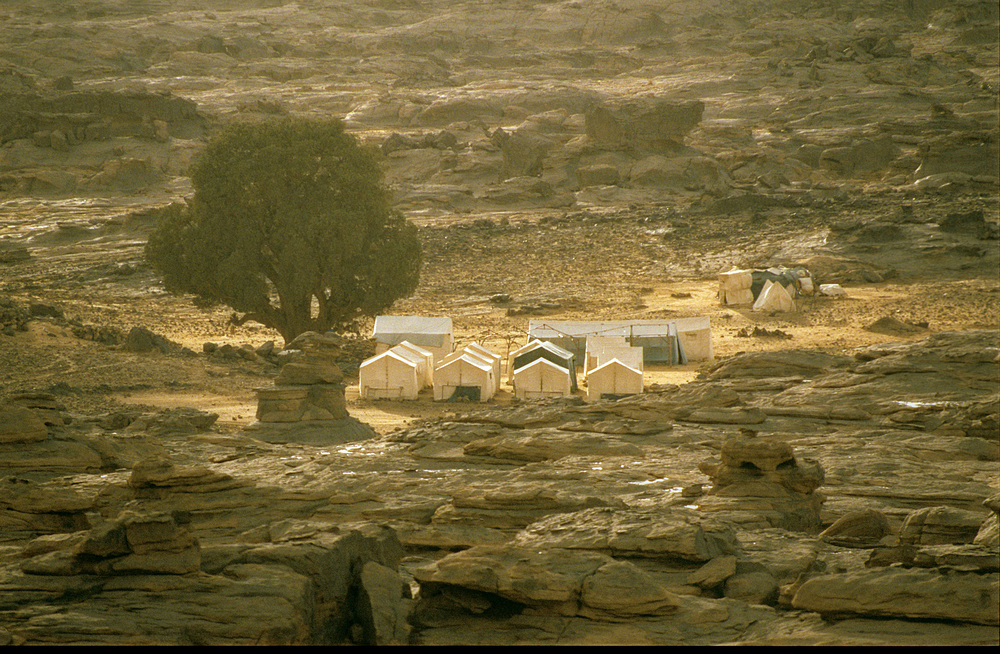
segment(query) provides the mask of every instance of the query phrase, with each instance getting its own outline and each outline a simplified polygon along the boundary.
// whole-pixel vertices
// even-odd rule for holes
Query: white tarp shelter
[[[434,373],[434,399],[438,401],[451,399],[457,395],[484,402],[492,398],[496,388],[496,383],[493,377],[493,363],[468,352],[460,352],[448,357],[437,366]]]
[[[743,305],[752,304],[754,300],[752,289],[753,283],[753,275],[751,270],[734,269],[718,274],[720,284],[718,293],[720,301],[723,305]]]
[[[415,361],[418,365],[418,380],[422,388],[433,386],[434,355],[430,351],[405,341],[389,350]]]
[[[681,346],[688,361],[710,361],[714,359],[710,318],[706,316],[697,316],[695,317],[675,318],[673,322],[676,327],[677,335]]]
[[[418,366],[416,362],[393,351],[387,351],[365,360],[359,368],[359,397],[366,399],[393,399],[416,400],[420,387],[418,379]]]
[[[796,310],[794,301],[789,293],[783,285],[767,280],[752,308],[755,311],[776,311],[787,312]]]
[[[600,399],[605,396],[616,396],[643,393],[643,375],[642,371],[627,365],[616,359],[612,359],[590,371],[587,378],[588,392],[587,399],[591,401]]]
[[[573,393],[569,371],[565,368],[547,359],[539,357],[515,370],[513,374],[514,395],[517,399],[536,399],[571,395]]]
[[[452,318],[447,317],[393,316],[377,316],[372,334],[376,341],[376,353],[380,353],[405,341],[432,352],[436,363],[452,351],[454,346]]]

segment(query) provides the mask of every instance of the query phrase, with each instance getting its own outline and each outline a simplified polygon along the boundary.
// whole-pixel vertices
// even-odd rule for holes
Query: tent
[[[524,345],[508,353],[508,364],[507,368],[508,374],[508,382],[513,382],[514,362],[515,358],[521,354],[535,348],[544,341],[533,339]]]
[[[393,351],[387,351],[363,361],[359,369],[359,397],[366,399],[416,399],[420,388],[418,377],[418,363]]]
[[[780,283],[767,280],[752,308],[755,311],[795,311],[795,305],[791,296],[784,286]]]
[[[616,396],[643,393],[643,374],[641,370],[627,365],[616,359],[612,359],[590,371],[587,378],[588,390],[587,399],[591,401],[607,396]]]
[[[577,389],[576,371],[577,359],[572,352],[566,350],[550,342],[538,340],[529,343],[511,354],[509,369],[511,373],[511,380],[513,384],[513,375],[516,370],[539,358],[544,358],[555,364],[565,368],[570,376],[571,389],[574,393]]]
[[[673,322],[675,326],[678,339],[684,355],[687,361],[710,361],[714,359],[714,354],[712,344],[711,324],[709,316],[694,316],[696,317],[675,318]]]
[[[516,398],[523,399],[534,399],[572,395],[573,392],[569,370],[544,358],[539,357],[515,370],[513,374],[514,393]]]
[[[727,272],[719,273],[718,277],[720,282],[719,293],[720,302],[724,305],[739,305],[752,304],[754,300],[753,290],[753,271],[747,270],[734,269]]]
[[[793,297],[797,292],[800,277],[809,276],[805,269],[800,268],[790,269],[779,267],[775,267],[764,270],[755,270],[751,272],[753,280],[751,287],[752,292],[755,299],[759,298],[768,282],[780,284]]]
[[[410,343],[408,341],[404,341],[389,350],[415,361],[418,365],[418,378],[421,388],[433,386],[434,356],[432,352]]]
[[[496,383],[493,377],[493,364],[471,353],[462,351],[448,357],[437,366],[434,373],[434,400],[451,400],[456,397],[464,397],[485,402],[493,396],[496,388]]]
[[[493,362],[494,377],[498,384],[501,378],[501,366],[502,356],[491,351],[475,342],[474,342],[463,348],[463,350],[472,352],[480,355],[481,357]]]
[[[586,338],[586,348],[584,370],[585,375],[591,369],[598,366],[597,360],[601,353],[610,348],[621,348],[630,347],[624,336],[618,336],[588,335]]]
[[[373,334],[376,342],[376,353],[380,353],[405,341],[432,352],[435,362],[452,352],[454,345],[452,320],[448,317],[390,316],[376,316]]]
[[[588,377],[592,370],[605,364],[612,359],[616,359],[623,364],[635,369],[642,371],[644,367],[642,348],[636,347],[623,346],[618,348],[606,347],[595,353],[594,359],[587,372]]]
[[[800,267],[790,269],[782,267],[774,267],[763,270],[732,270],[719,274],[719,298],[722,303],[728,305],[754,305],[761,297],[767,287],[772,284],[781,285],[792,300],[799,294],[810,295],[815,291],[813,281],[808,271]],[[782,297],[780,303],[785,303]],[[771,303],[776,301],[773,297]]]
[[[487,351],[483,353],[483,348],[476,349],[467,347],[460,350],[456,350],[439,361],[437,365],[438,368],[458,358],[465,356],[473,357],[490,366],[491,370],[491,378],[493,386],[489,393],[491,397],[499,388],[499,379],[496,378],[495,371],[498,366],[493,355]]]

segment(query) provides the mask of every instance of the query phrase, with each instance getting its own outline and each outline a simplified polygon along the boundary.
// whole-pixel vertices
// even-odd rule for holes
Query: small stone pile
[[[342,373],[337,363],[341,350],[341,338],[335,335],[306,332],[296,338],[286,346],[286,350],[299,350],[302,354],[298,359],[284,365],[276,379],[274,387],[257,389],[258,400],[257,419],[263,423],[285,423],[324,420],[339,420],[348,417]]]
[[[820,510],[824,497],[815,491],[823,482],[824,474],[817,461],[806,459],[797,459],[791,446],[777,439],[758,436],[753,430],[742,429],[740,435],[726,441],[721,448],[721,461],[709,460],[699,463],[699,469],[713,480],[713,486],[699,502],[703,511],[723,512],[739,524],[753,523],[796,531],[818,531],[820,524]]]

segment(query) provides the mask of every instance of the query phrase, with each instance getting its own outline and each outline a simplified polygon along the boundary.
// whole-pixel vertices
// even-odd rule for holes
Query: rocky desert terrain
[[[6,0],[0,7],[0,644],[543,644],[980,645],[1000,643],[1000,162],[1000,13],[995,2],[976,0],[563,0],[175,0]],[[227,308],[204,309],[165,291],[142,255],[159,209],[193,193],[185,172],[218,125],[286,116],[341,116],[358,140],[380,148],[398,207],[420,228],[425,261],[417,293],[393,306],[394,314],[451,316],[459,346],[475,341],[503,355],[524,343],[529,320],[711,319],[715,360],[645,368],[645,394],[613,400],[516,401],[507,385],[487,404],[360,400],[356,368],[374,349],[369,329],[328,339],[344,377],[347,419],[270,425],[257,420],[257,389],[273,387],[299,351],[259,325],[231,326]],[[768,313],[718,302],[718,272],[771,266],[804,267],[818,283],[840,284],[846,297],[797,297],[794,312]]]

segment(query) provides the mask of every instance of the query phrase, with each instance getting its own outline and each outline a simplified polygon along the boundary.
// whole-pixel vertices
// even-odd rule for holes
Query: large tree
[[[238,325],[251,320],[278,330],[287,342],[302,332],[344,328],[360,317],[376,315],[415,290],[422,256],[415,227],[392,207],[375,151],[359,146],[339,120],[286,119],[274,122],[229,124],[214,137],[189,170],[195,194],[186,205],[175,205],[165,210],[146,247],[146,258],[161,275],[168,291],[194,294],[202,305],[225,304],[236,310],[232,318]]]

